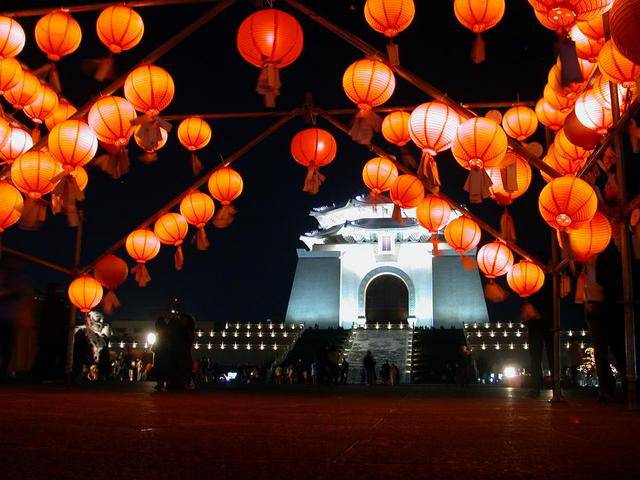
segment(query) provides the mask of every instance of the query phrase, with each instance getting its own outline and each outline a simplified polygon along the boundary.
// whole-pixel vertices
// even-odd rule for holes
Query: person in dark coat
[[[376,371],[375,373],[376,362],[371,352],[372,351],[368,351],[363,359],[363,367],[365,372],[367,385],[374,385],[376,382]]]
[[[158,391],[164,389],[166,385],[168,375],[169,351],[169,347],[170,341],[167,320],[164,316],[159,316],[155,323],[155,328],[156,340],[153,346],[154,357],[153,360],[153,372],[157,383],[154,388]]]

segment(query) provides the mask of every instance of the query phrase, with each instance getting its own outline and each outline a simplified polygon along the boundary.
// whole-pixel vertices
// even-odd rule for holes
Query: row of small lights
[[[502,347],[500,343],[497,343],[492,346],[482,343],[480,346],[481,350],[487,350],[488,348],[492,348],[495,350],[501,350]],[[517,346],[513,343],[508,343],[508,350],[515,350]],[[522,346],[523,350],[528,350],[529,346],[526,342]],[[585,342],[580,342],[580,348],[583,349],[585,348]],[[565,348],[568,349],[570,348],[570,342],[565,343]]]
[[[197,342],[193,344],[193,348],[197,350],[201,348],[210,350],[216,348],[218,348],[222,350],[230,348],[234,350],[253,350],[251,349],[264,350],[269,349],[278,350],[279,346],[275,343],[269,346],[262,342],[262,343],[254,345],[250,344],[240,344],[236,343],[230,344],[221,343],[215,345],[211,343],[203,344]],[[119,342],[114,345],[122,349],[126,347],[136,348],[143,345],[145,349],[150,347],[148,342],[143,343],[133,342],[131,343]],[[113,346],[112,342],[109,342],[107,347],[112,348]]]
[[[514,324],[511,322],[505,324],[498,322],[494,324],[486,323],[482,326],[486,329],[489,329],[493,327],[496,329],[501,329],[503,325],[507,328],[511,329],[514,328]],[[583,328],[582,330],[574,332],[573,330],[566,331],[566,334],[570,337],[577,335],[584,337],[586,336],[586,332]],[[479,324],[475,323],[471,325],[464,323],[464,328],[467,329],[471,326],[471,328],[476,329],[482,328]],[[492,329],[489,333],[491,337],[495,337],[495,333]],[[525,328],[523,323],[518,324],[520,329]],[[503,336],[507,337],[508,333],[506,330],[503,332]],[[476,336],[481,337],[482,333],[477,331]],[[519,329],[516,333],[516,336],[520,336]]]
[[[235,323],[235,324],[226,322],[225,325],[225,330],[235,327],[236,330],[240,330],[243,326],[249,329],[253,328],[262,329],[264,325],[260,322],[256,324],[248,323],[247,324]],[[294,330],[297,328],[300,329],[304,329],[304,324],[291,324],[291,329]],[[283,322],[276,326],[283,331],[285,329],[285,325]],[[274,328],[274,324],[268,323],[266,328],[273,330]]]
[[[514,324],[513,322],[503,323],[502,322],[492,323],[487,322],[482,325],[475,323],[471,324],[465,323],[464,326],[465,329],[471,328],[475,329],[482,328],[488,329],[491,328],[500,329],[504,326],[510,329],[514,328],[514,325],[518,325],[518,328],[524,328],[524,323]]]
[[[268,332],[268,333],[260,331],[256,333],[253,333],[249,331],[241,332],[236,330],[232,333],[227,331],[217,332],[222,337],[232,336],[236,338],[242,335],[249,339],[253,335],[257,335],[257,337],[261,338],[264,336],[268,335],[274,339],[278,334],[274,331]],[[285,330],[285,331],[280,333],[280,335],[285,338],[289,337],[289,332]],[[198,330],[197,335],[199,337],[204,337],[204,332]],[[212,337],[216,336],[216,332],[210,331],[208,335]]]
[[[377,330],[386,328],[389,330],[393,328],[394,324],[389,323],[385,324],[387,325],[383,324],[376,323],[371,327]],[[367,329],[369,328],[368,324],[364,323],[366,324],[359,326],[356,327],[358,328]],[[401,323],[402,324],[396,324],[399,328],[400,329],[404,329],[405,325]]]

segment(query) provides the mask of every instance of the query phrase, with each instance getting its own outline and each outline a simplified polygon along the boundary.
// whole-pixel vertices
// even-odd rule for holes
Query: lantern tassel
[[[505,301],[509,296],[508,292],[492,279],[490,279],[484,288],[485,298],[493,303],[499,303]]]
[[[37,230],[46,219],[47,205],[42,199],[37,199],[27,198],[24,203],[21,217],[18,226],[24,230]]]
[[[112,153],[106,153],[97,157],[94,162],[101,170],[110,175],[113,179],[118,179],[129,171],[130,163],[127,149],[119,149]]]
[[[103,306],[103,310],[106,315],[111,315],[115,309],[120,307],[121,305],[117,296],[111,289],[105,295],[102,302]]]
[[[475,256],[471,255],[461,255],[460,258],[463,268],[467,271],[472,271],[477,268],[477,262]]]
[[[402,211],[401,207],[397,205],[394,205],[394,207],[392,215],[392,219],[399,223],[399,224],[403,224]]]
[[[486,47],[485,42],[480,33],[478,33],[474,39],[472,46],[471,53],[471,59],[473,63],[478,64],[483,63],[486,59]]]
[[[500,218],[500,234],[503,240],[510,242],[515,243],[516,239],[516,233],[515,228],[514,221],[512,217],[509,213],[506,206]]]
[[[227,205],[223,205],[218,211],[213,220],[213,224],[218,228],[225,228],[232,224],[235,218],[237,211],[233,205],[229,204]]]
[[[396,67],[400,65],[398,45],[393,42],[393,39],[391,39],[387,45],[387,53],[390,67]]]
[[[441,184],[438,167],[434,157],[425,151],[423,151],[418,169],[418,176],[425,179],[428,188],[435,193],[439,192]]]
[[[130,270],[134,274],[134,278],[139,287],[146,287],[151,280],[151,277],[144,263],[139,263]]]
[[[266,108],[274,108],[276,97],[280,95],[280,90],[281,84],[280,79],[279,70],[275,64],[270,63],[263,67],[259,75],[256,88],[256,92],[264,96],[264,100]]]
[[[432,255],[435,256],[441,256],[441,251],[439,250],[439,246],[440,240],[438,235],[437,233],[431,235],[430,241],[432,245]]]
[[[373,137],[376,132],[380,131],[382,122],[382,118],[372,110],[360,110],[356,115],[349,133],[352,139],[357,143],[364,145],[369,146]]]
[[[480,168],[472,168],[470,171],[464,186],[464,190],[468,192],[471,203],[482,203],[482,201],[490,196],[490,187],[492,186],[492,182],[489,176],[485,170]]]
[[[303,187],[302,191],[306,192],[312,195],[316,195],[318,192],[321,185],[325,181],[326,177],[320,173],[318,168],[314,166],[309,166],[307,170]]]
[[[202,251],[207,250],[210,246],[206,232],[205,228],[200,226],[197,231],[192,240],[198,250]]]
[[[176,248],[176,251],[174,255],[174,261],[175,269],[177,270],[181,270],[184,266],[184,256],[183,252],[182,245],[178,245]]]
[[[114,56],[110,54],[106,57],[102,59],[97,60],[94,78],[99,82],[103,82],[108,79],[112,79],[116,76]]]
[[[40,141],[41,135],[40,129],[39,125],[35,125],[31,131],[31,136],[34,144],[36,144]]]
[[[203,164],[195,152],[192,152],[190,158],[192,171],[195,177],[201,174],[203,170]]]
[[[143,163],[146,164],[150,164],[156,162],[158,158],[157,152],[155,151],[148,151],[150,152],[146,152],[139,156],[139,160]]]
[[[570,269],[572,273],[576,272],[575,260],[573,252],[571,248],[568,233],[565,231],[560,231],[558,240],[561,251],[561,257],[568,259]]]
[[[162,140],[162,130],[165,130],[167,133],[171,131],[173,125],[157,116],[150,116],[146,114],[136,118],[131,121],[131,125],[138,125],[141,127],[135,132],[135,136],[139,143],[139,144],[144,150],[149,152],[157,150],[161,146]]]
[[[525,301],[522,308],[520,316],[522,323],[527,323],[525,322],[539,320],[542,318],[540,313],[529,301]]]
[[[67,218],[67,222],[70,227],[77,227],[80,221],[77,203],[84,201],[85,196],[78,186],[76,179],[64,171],[61,179],[52,193],[52,209],[54,213],[64,212]]]

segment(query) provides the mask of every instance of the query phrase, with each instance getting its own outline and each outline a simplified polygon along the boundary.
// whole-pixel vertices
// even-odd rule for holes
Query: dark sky
[[[172,267],[172,248],[163,247],[159,256],[148,265],[153,281],[144,289],[138,288],[131,277],[118,292],[124,306],[116,318],[146,318],[167,305],[170,295],[181,297],[184,308],[202,320],[260,321],[269,318],[283,320],[295,268],[299,235],[315,226],[308,214],[311,207],[340,202],[362,191],[361,166],[373,156],[335,129],[339,155],[323,172],[328,179],[314,198],[300,191],[305,172],[289,155],[289,142],[294,134],[306,125],[298,118],[233,165],[244,177],[245,191],[236,204],[239,211],[235,224],[224,230],[208,229],[212,248],[202,253],[189,246],[185,247],[186,266],[178,273]],[[451,1],[417,1],[417,14],[412,26],[398,37],[402,64],[454,98],[466,102],[534,100],[540,95],[554,57],[554,34],[538,24],[527,2],[509,2],[501,24],[486,34],[487,62],[475,66],[468,58],[473,35],[455,20]],[[170,71],[176,83],[176,95],[165,114],[264,111],[261,97],[254,92],[258,70],[243,61],[235,47],[236,30],[242,20],[252,12],[253,2],[240,1],[155,63]],[[92,167],[86,202],[87,220],[82,263],[88,263],[193,181],[187,153],[178,143],[174,131],[156,163],[147,166],[137,161],[138,149],[131,147],[132,172],[117,181]],[[299,20],[305,33],[305,47],[298,61],[281,72],[283,87],[276,108],[289,109],[301,105],[306,91],[312,92],[317,105],[328,108],[351,106],[340,85],[345,68],[363,54],[281,2],[274,2]],[[158,44],[200,16],[210,5],[139,8],[146,27],[144,39],[136,48],[117,57],[117,66],[123,73]],[[73,14],[83,27],[84,37],[79,50],[59,63],[64,95],[79,106],[100,90],[100,85],[82,73],[81,60],[104,56],[106,51],[95,35],[96,12]],[[3,238],[5,244],[68,265],[72,262],[74,234],[62,218],[50,218],[42,231],[24,233],[13,227]],[[213,140],[200,156],[210,168],[269,125],[271,120],[227,120],[212,122]],[[546,255],[550,233],[537,214],[536,199],[542,181],[536,172],[531,191],[513,205],[512,212],[523,248]],[[304,3],[383,50],[386,41],[367,26],[361,9],[365,1],[327,0],[305,0]],[[445,191],[459,201],[467,200],[462,188],[466,174],[447,152],[438,158]],[[47,61],[33,40],[34,18],[19,19],[28,35],[28,43],[20,58],[35,69]],[[387,105],[420,104],[430,98],[399,78],[395,93]],[[500,211],[491,200],[471,209],[497,227]],[[29,268],[37,287],[51,280],[67,283],[67,278],[36,268]],[[3,1],[6,11],[32,6],[59,5],[58,1]],[[118,254],[132,264],[123,249]],[[320,119],[319,126],[333,130]],[[386,147],[380,137],[376,142]]]

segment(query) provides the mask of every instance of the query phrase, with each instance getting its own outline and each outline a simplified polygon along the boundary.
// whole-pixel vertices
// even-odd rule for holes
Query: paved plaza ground
[[[254,387],[171,393],[151,393],[151,385],[105,386],[68,392],[56,387],[0,387],[0,479],[139,479],[363,479],[545,479],[549,478],[596,479],[640,478],[640,412],[629,412],[623,404],[597,404],[592,394],[569,392],[567,405],[549,405],[545,397],[535,401],[526,397],[524,390],[474,386],[463,393],[452,387],[342,387],[338,388]]]

